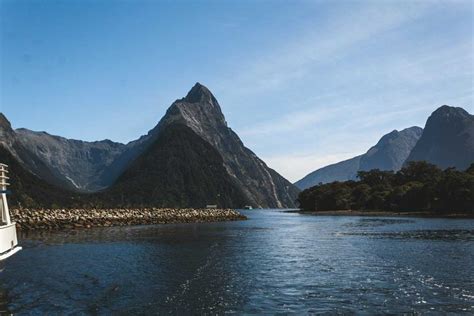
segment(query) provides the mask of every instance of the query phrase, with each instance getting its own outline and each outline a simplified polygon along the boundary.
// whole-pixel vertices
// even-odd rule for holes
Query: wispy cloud
[[[300,131],[309,126],[313,126],[318,123],[327,121],[332,119],[342,112],[346,111],[348,107],[342,106],[341,107],[323,108],[315,108],[287,113],[274,119],[261,123],[256,126],[252,126],[239,130],[239,134],[243,136],[256,136],[273,135],[277,133],[283,133],[292,132],[300,130]]]
[[[265,54],[255,62],[240,68],[244,71],[232,79],[245,84],[239,87],[248,91],[259,91],[276,88],[290,81],[303,77],[309,73],[314,66],[343,57],[349,53],[350,48],[381,33],[398,27],[423,15],[433,4],[432,2],[406,2],[401,3],[391,2],[383,2],[383,5],[369,2],[364,5],[360,3],[349,12],[336,16],[324,25],[316,24],[291,43],[287,43],[279,49],[272,50],[270,54]]]

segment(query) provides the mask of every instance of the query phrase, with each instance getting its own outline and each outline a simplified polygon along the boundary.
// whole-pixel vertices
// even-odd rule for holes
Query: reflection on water
[[[344,227],[373,227],[389,225],[396,224],[400,224],[413,223],[416,221],[411,219],[388,218],[358,218],[358,220],[357,221],[351,222],[344,224]]]
[[[224,311],[243,313],[355,313],[365,311],[376,313],[474,312],[474,220],[346,217],[319,217],[272,211],[248,211],[249,220],[240,222],[104,228],[66,232],[24,234],[20,236],[24,250],[9,260],[5,269],[0,275],[0,302],[8,302],[6,308],[15,313],[169,313],[220,313]]]
[[[450,240],[455,241],[474,241],[474,230],[461,229],[457,230],[416,230],[412,231],[392,232],[355,232],[343,233],[346,235],[359,235],[369,237],[380,238],[403,239],[416,239],[435,240],[446,241]]]

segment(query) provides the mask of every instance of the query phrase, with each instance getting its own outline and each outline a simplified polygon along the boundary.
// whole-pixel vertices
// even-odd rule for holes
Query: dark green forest
[[[453,168],[442,170],[432,164],[422,161],[417,161],[409,163],[398,172],[375,170],[358,172],[358,181],[335,182],[324,184],[320,184],[302,191],[299,196],[298,201],[302,210],[307,211],[355,210],[378,211],[413,212],[428,212],[444,214],[462,213],[474,215],[474,162],[466,171],[460,171]]]

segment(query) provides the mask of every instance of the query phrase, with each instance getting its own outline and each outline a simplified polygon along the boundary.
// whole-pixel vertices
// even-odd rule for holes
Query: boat
[[[0,228],[0,261],[5,260],[13,255],[22,249],[18,244],[16,229],[16,224],[11,221],[7,200],[7,194],[10,192],[7,190],[8,182],[8,165],[0,163],[0,211],[1,215]]]
[[[249,205],[247,205],[243,207],[245,208],[243,209],[252,210],[253,208],[253,207]]]

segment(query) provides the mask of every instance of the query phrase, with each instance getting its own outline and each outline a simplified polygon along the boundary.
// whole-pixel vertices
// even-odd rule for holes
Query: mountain
[[[442,169],[454,167],[460,170],[464,170],[468,168],[470,164],[474,162],[474,116],[470,114],[462,108],[443,105],[431,114],[426,123],[422,136],[408,157],[406,161],[415,161],[424,160],[436,165]]]
[[[414,126],[400,131],[395,130],[385,135],[372,147],[364,154],[344,161],[321,168],[309,174],[294,184],[301,189],[305,189],[320,183],[327,183],[337,181],[356,180],[358,171],[365,171],[373,169],[388,170],[398,171],[400,169],[413,148],[421,136],[423,130],[419,127]]]
[[[107,169],[126,148],[124,144],[113,142],[109,140],[91,142],[62,138],[64,137],[54,136],[44,132],[36,132],[25,129],[16,129],[15,131],[18,141],[26,148],[28,148],[31,154],[44,162],[57,179],[53,183],[59,185],[75,190],[84,191],[93,191],[104,188],[111,184],[107,177],[106,173]],[[33,166],[32,171],[36,173],[38,169]]]
[[[206,201],[207,205],[215,200],[215,193],[221,194],[222,203],[233,205],[231,201],[242,201],[246,204],[236,204],[240,206],[247,204],[257,207],[294,207],[298,191],[292,184],[270,168],[250,150],[245,147],[237,135],[228,126],[217,100],[205,86],[197,83],[184,98],[177,100],[170,106],[165,115],[154,129],[144,138],[140,138],[140,144],[134,146],[145,149],[125,170],[123,175],[117,180],[117,184],[111,187],[111,191],[121,190],[116,186],[126,187],[130,180],[137,186],[146,186],[147,178],[157,179],[163,177],[170,181],[160,182],[151,181],[147,183],[156,183],[155,189],[165,188],[166,183],[173,183],[177,186],[169,189],[174,192],[185,192],[190,189],[189,194],[193,196],[193,201]],[[171,138],[162,136],[164,132],[178,135],[181,141],[173,146],[181,147],[190,141],[184,136],[194,139],[195,146],[188,146],[189,154],[183,150],[181,155],[176,154],[170,147]],[[210,192],[201,192],[196,197],[190,187],[206,184]],[[201,174],[202,179],[191,180],[187,174]],[[197,158],[199,151],[209,153],[210,156]],[[162,164],[176,165],[176,168],[166,169]],[[174,171],[180,173],[174,176],[169,173]],[[208,149],[202,142],[210,146]],[[217,168],[220,163],[223,168]],[[149,174],[153,170],[154,175]]]
[[[301,179],[295,183],[298,188],[302,190],[316,185],[320,183],[327,183],[335,181],[355,180],[358,171],[360,167],[360,162],[361,156],[356,156],[356,157],[323,167],[312,172]]]
[[[3,144],[0,144],[0,161],[8,165],[11,179],[9,179],[10,187],[12,194],[8,197],[10,206],[37,207],[42,207],[46,208],[55,207],[69,207],[81,204],[77,198],[77,194],[60,188],[48,183],[24,168],[22,164],[18,160]]]
[[[299,190],[293,185],[269,167],[242,143],[238,136],[228,126],[217,100],[207,88],[197,83],[184,98],[174,101],[158,124],[145,135],[127,144],[116,143],[109,140],[90,142],[68,139],[43,132],[36,132],[25,129],[13,129],[6,118],[0,113],[0,142],[22,167],[37,177],[51,184],[67,189],[83,192],[101,192],[88,195],[98,203],[104,202],[131,205],[135,203],[141,204],[157,203],[161,205],[177,206],[213,204],[217,199],[221,205],[238,206],[251,205],[255,207],[294,207]],[[134,193],[122,198],[125,191]],[[206,153],[206,157],[201,157],[199,153]]]
[[[159,206],[192,207],[202,207],[208,204],[216,204],[222,207],[231,207],[248,205],[249,201],[239,186],[227,172],[224,166],[222,157],[216,149],[187,126],[182,124],[172,124],[161,132],[151,146],[135,160],[131,164],[110,188],[98,194],[98,200],[109,205]]]
[[[126,148],[124,144],[116,143],[109,140],[90,142],[68,139],[43,132],[37,132],[22,128],[13,130],[10,123],[2,113],[0,113],[0,142],[23,166],[27,170],[50,183],[68,189],[87,192],[104,188],[112,183],[107,174],[107,169]]]
[[[33,154],[28,147],[25,147],[18,138],[10,123],[2,113],[0,113],[0,146],[8,152],[17,162],[21,163],[22,167],[44,180],[50,183],[54,183],[58,181],[58,178],[53,174],[45,163],[38,157]]]
[[[400,170],[407,157],[408,157],[411,151],[417,143],[423,132],[422,128],[414,126],[403,130],[399,132],[395,130],[390,133],[383,136],[376,145],[369,149],[366,154],[362,155],[360,162],[360,166],[359,170],[366,171],[374,169],[385,170],[391,170],[396,171]]]

